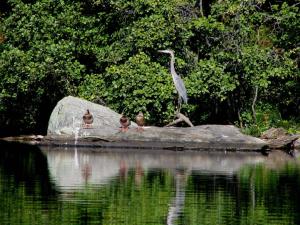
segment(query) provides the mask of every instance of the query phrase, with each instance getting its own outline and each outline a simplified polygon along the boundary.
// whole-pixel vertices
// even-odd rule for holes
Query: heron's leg
[[[179,96],[178,100],[178,104],[177,108],[176,113],[180,112],[182,103],[182,100],[180,96]]]

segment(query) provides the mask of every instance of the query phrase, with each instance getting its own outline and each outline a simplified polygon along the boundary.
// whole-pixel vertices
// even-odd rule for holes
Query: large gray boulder
[[[121,115],[112,110],[107,107],[82,99],[76,97],[68,96],[59,101],[51,114],[48,125],[47,135],[60,135],[71,136],[76,134],[81,129],[83,124],[82,117],[88,108],[93,115],[94,121],[91,129],[97,129],[99,134],[99,135],[104,134],[108,135],[117,132],[120,126],[119,122]],[[133,122],[131,126],[136,126]]]

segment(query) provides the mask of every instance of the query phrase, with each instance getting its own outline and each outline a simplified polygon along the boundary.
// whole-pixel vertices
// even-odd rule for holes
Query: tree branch
[[[178,113],[177,111],[176,116],[178,119],[175,120],[165,126],[166,127],[172,126],[177,124],[181,122],[183,122],[187,123],[190,127],[194,127],[194,126],[188,117],[187,117],[181,113],[179,111]]]

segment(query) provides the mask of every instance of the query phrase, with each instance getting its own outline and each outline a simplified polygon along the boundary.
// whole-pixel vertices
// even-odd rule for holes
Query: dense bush
[[[183,106],[182,111],[189,116],[195,124],[208,123],[235,123],[243,126],[260,122],[258,117],[263,111],[266,103],[279,113],[282,122],[292,118],[295,123],[299,120],[300,110],[300,74],[299,70],[300,58],[300,14],[298,1],[268,1],[224,0],[220,1],[164,0],[126,1],[96,0],[80,1],[62,0],[58,1],[44,0],[40,1],[28,0],[6,0],[1,8],[0,47],[0,121],[2,133],[17,132],[45,132],[49,116],[57,101],[67,95],[80,96],[92,101],[104,104],[133,118],[138,111],[144,111],[150,124],[163,125],[172,119],[177,102],[177,96],[168,70],[169,57],[158,53],[156,50],[170,48],[175,50],[176,62],[176,69],[185,81],[189,98],[189,104]]]

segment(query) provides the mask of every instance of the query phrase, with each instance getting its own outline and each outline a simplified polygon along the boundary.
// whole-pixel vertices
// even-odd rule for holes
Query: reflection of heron
[[[179,96],[178,100],[178,104],[179,110],[177,111],[180,111],[180,108],[182,100],[185,102],[183,103],[187,103],[188,99],[186,89],[183,81],[180,77],[175,71],[174,63],[175,63],[174,51],[172,50],[159,50],[158,52],[170,54],[171,56],[170,66],[170,70],[173,80],[173,82],[177,91]]]
[[[173,200],[169,207],[167,219],[167,225],[174,225],[179,217],[179,216],[183,214],[184,207],[185,201],[185,188],[188,177],[190,172],[188,170],[182,169],[176,169],[175,177],[175,195]]]
[[[171,58],[170,65],[170,70],[173,80],[174,85],[177,91],[179,96],[178,101],[178,107],[176,115],[178,118],[179,119],[175,121],[168,125],[172,125],[182,121],[185,121],[188,125],[193,126],[193,125],[189,119],[182,114],[180,112],[181,104],[183,99],[184,104],[185,102],[186,104],[188,100],[187,93],[184,83],[180,76],[176,73],[174,64],[175,62],[174,50],[159,50],[158,52],[170,54]]]

